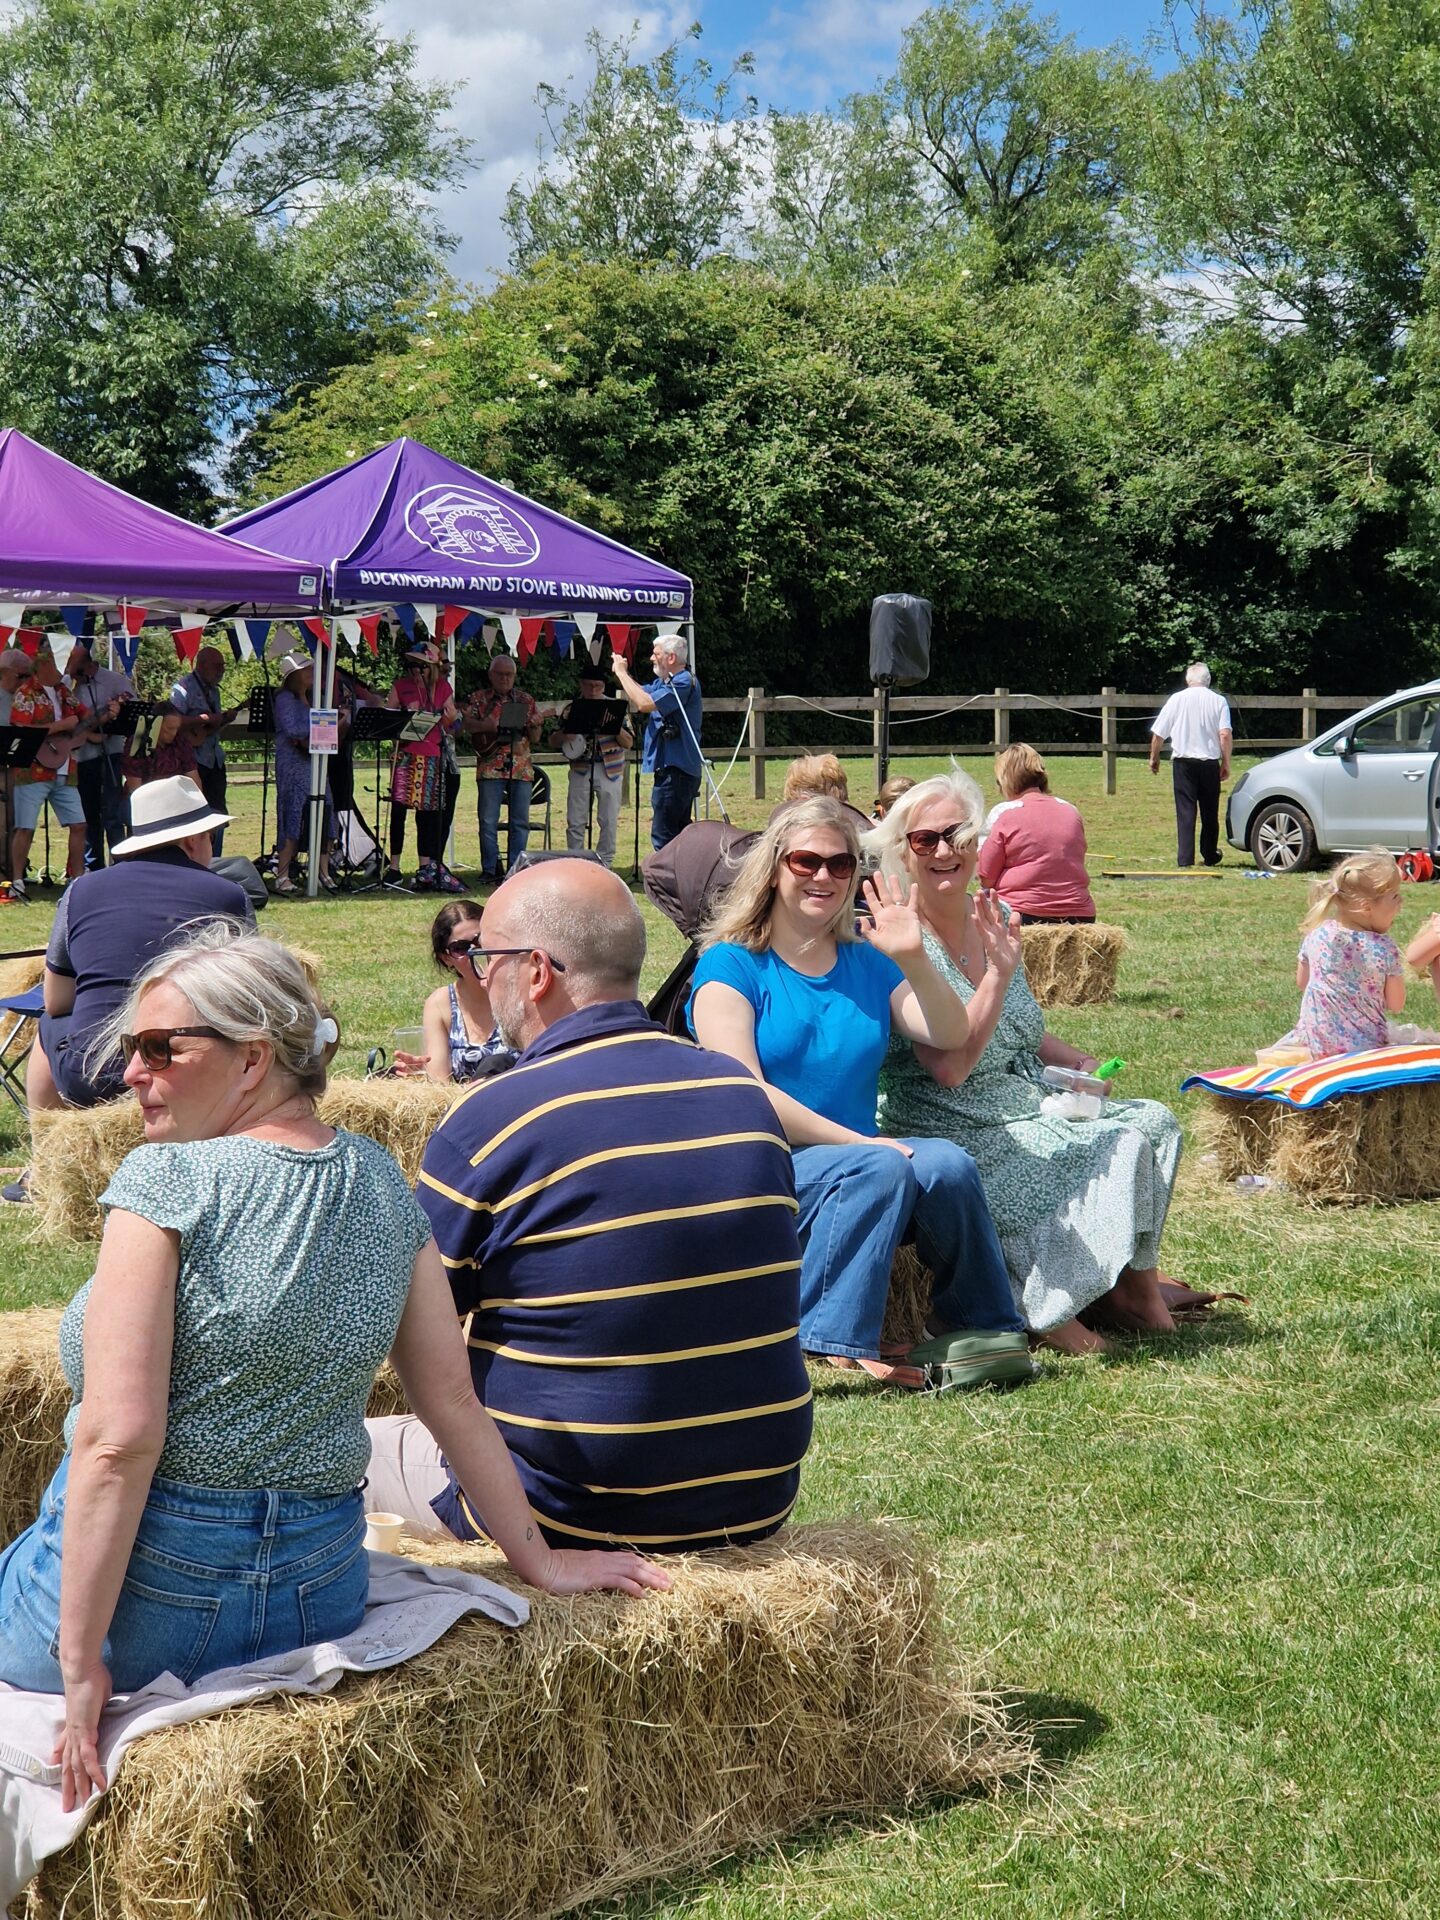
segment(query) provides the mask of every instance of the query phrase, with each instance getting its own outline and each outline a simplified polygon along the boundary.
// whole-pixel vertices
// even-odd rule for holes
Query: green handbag
[[[1012,1385],[1031,1379],[1038,1372],[1029,1350],[1028,1337],[1023,1330],[961,1331],[934,1337],[915,1346],[906,1357],[906,1363],[922,1367],[926,1373],[926,1392],[947,1392],[985,1385]]]

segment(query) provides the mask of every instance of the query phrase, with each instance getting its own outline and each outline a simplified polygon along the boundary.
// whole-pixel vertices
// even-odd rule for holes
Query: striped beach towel
[[[1440,1080],[1440,1045],[1398,1045],[1328,1057],[1305,1065],[1274,1068],[1255,1065],[1191,1074],[1180,1084],[1183,1091],[1198,1087],[1228,1098],[1272,1101],[1300,1111],[1309,1111],[1341,1095],[1362,1093]]]

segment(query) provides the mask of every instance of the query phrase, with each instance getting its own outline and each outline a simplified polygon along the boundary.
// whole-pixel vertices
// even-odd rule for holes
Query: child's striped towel
[[[1192,1074],[1182,1082],[1181,1091],[1199,1087],[1216,1094],[1237,1099],[1269,1100],[1299,1110],[1311,1110],[1343,1094],[1361,1093],[1440,1080],[1440,1045],[1399,1045],[1332,1056],[1305,1065],[1274,1068],[1255,1065]]]

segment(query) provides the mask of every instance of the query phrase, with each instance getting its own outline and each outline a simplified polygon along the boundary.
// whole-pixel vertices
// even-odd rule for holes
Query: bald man
[[[621,1541],[662,1553],[760,1540],[791,1512],[811,1427],[810,1391],[798,1339],[800,1258],[789,1148],[762,1087],[734,1061],[673,1038],[648,1020],[638,999],[646,931],[635,902],[619,878],[590,862],[558,860],[513,875],[488,900],[472,961],[504,1037],[521,1055],[514,1069],[463,1094],[429,1143],[418,1190],[449,1274],[457,1314],[466,1317],[474,1390],[499,1424],[547,1538],[557,1545],[601,1548]],[[367,1509],[402,1513],[415,1525],[469,1540],[485,1537],[485,1523],[447,1473],[432,1437],[411,1415],[373,1421]]]
[[[227,662],[225,654],[216,645],[208,644],[199,648],[192,671],[171,687],[170,704],[187,717],[184,730],[195,746],[196,776],[208,805],[216,812],[225,812],[227,787],[227,762],[220,731],[237,717],[240,706],[222,707],[220,689]],[[214,852],[217,859],[222,853],[224,828],[214,834]]]

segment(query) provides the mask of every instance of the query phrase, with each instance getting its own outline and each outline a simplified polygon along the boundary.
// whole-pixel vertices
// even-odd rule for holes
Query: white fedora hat
[[[196,782],[182,774],[145,783],[130,796],[131,835],[111,849],[119,857],[168,844],[229,824],[233,817],[212,807]]]

